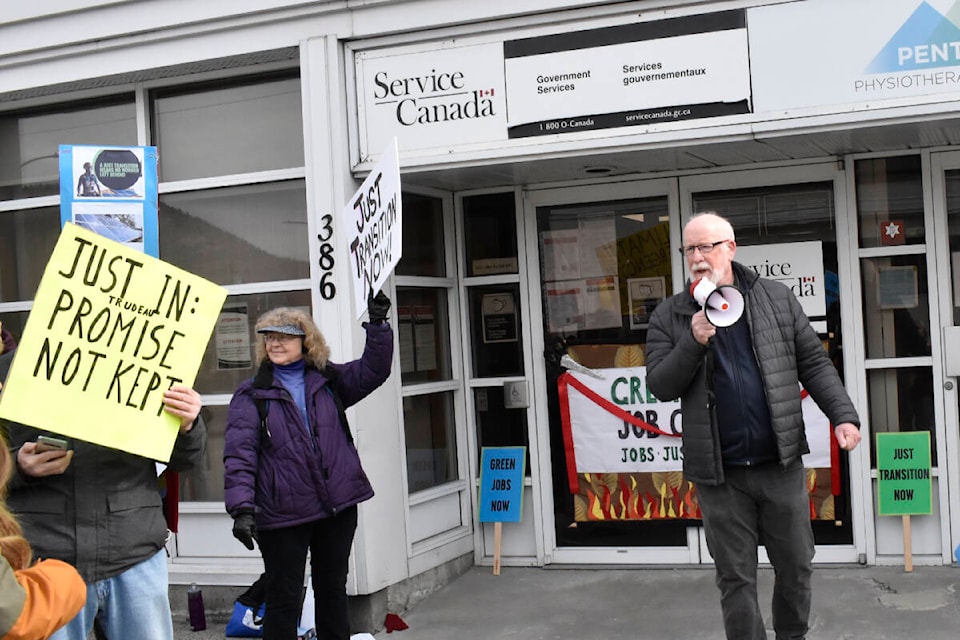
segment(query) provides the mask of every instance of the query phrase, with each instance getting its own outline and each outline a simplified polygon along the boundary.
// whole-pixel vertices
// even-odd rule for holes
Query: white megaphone
[[[742,293],[734,286],[728,285],[718,286],[703,277],[691,283],[690,293],[703,308],[708,321],[716,327],[726,327],[735,323],[742,315],[744,308],[744,301]]]

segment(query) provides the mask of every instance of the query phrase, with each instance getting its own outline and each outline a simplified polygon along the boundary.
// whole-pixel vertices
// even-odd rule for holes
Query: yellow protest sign
[[[226,290],[206,280],[68,222],[63,229],[40,284],[0,400],[0,417],[164,462],[168,462],[179,427],[179,419],[163,411],[163,392],[175,383],[192,386],[206,346],[226,295]]]

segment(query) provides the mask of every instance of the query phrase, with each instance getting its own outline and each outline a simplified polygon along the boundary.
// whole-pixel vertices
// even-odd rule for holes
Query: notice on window
[[[582,297],[583,309],[583,322],[585,330],[621,327],[623,322],[620,299],[619,278],[612,276],[588,279],[584,281]]]
[[[415,307],[414,324],[414,338],[416,346],[415,353],[415,363],[417,371],[431,371],[437,369],[436,327],[434,309],[428,305],[419,305]]]
[[[628,296],[630,316],[630,329],[642,329],[648,326],[650,317],[657,305],[665,299],[665,277],[659,276],[644,278],[634,278],[628,280]]]
[[[555,281],[579,278],[581,273],[580,263],[579,232],[576,228],[567,230],[545,231],[541,235],[543,277],[545,281]]]
[[[910,265],[906,266],[892,266],[880,267],[877,272],[878,300],[880,309],[909,309],[917,307],[919,303],[918,284],[918,270],[916,266]]]
[[[516,305],[513,293],[505,292],[494,294],[483,295],[481,304],[482,312],[483,343],[518,342],[518,322]]]
[[[604,214],[602,218],[581,220],[579,225],[580,269],[580,277],[592,277],[610,275],[617,275],[617,255],[615,217],[612,211]]]
[[[252,367],[249,317],[247,305],[242,302],[225,305],[217,321],[215,332],[217,355],[217,370],[248,369]]]
[[[551,282],[544,285],[548,329],[550,333],[572,334],[577,332],[582,322],[582,315],[580,309],[580,296],[582,288],[582,282],[577,280],[564,282]]]
[[[415,344],[413,326],[413,316],[411,307],[407,306],[397,306],[397,329],[399,345],[399,354],[401,374],[415,372]]]

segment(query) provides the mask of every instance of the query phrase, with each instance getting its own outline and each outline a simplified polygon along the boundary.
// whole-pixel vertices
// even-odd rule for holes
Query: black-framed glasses
[[[724,239],[711,243],[696,245],[691,245],[677,248],[681,255],[686,256],[692,256],[697,249],[703,255],[708,254],[714,250],[719,245],[730,240]]]

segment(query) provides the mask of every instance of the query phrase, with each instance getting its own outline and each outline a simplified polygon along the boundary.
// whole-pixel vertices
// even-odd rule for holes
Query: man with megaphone
[[[681,250],[692,278],[685,289],[659,304],[650,318],[646,349],[647,384],[654,395],[664,402],[680,398],[683,420],[683,473],[696,486],[708,548],[715,562],[727,639],[763,640],[767,637],[757,597],[757,546],[762,540],[776,573],[772,607],[773,626],[777,639],[804,639],[808,629],[814,544],[802,456],[808,452],[801,405],[801,383],[832,423],[839,446],[850,452],[860,441],[859,416],[821,342],[793,293],[782,283],[759,277],[754,271],[734,261],[736,242],[732,225],[714,212],[697,214],[686,223]]]

